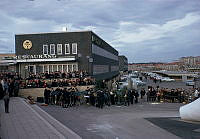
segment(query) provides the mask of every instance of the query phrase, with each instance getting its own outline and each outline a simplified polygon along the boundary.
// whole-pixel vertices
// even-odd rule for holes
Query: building
[[[15,54],[9,53],[7,54],[0,54],[0,72],[15,72],[16,70],[16,65]]]
[[[27,76],[29,72],[36,73],[34,74],[40,73],[49,72],[47,73],[58,71],[62,72],[83,71],[88,71],[89,75],[93,76],[98,79],[106,79],[111,78],[119,73],[118,51],[112,47],[106,42],[94,33],[91,31],[83,31],[81,32],[67,32],[49,33],[27,34],[19,34],[15,35],[15,47],[16,51],[17,71],[23,76],[21,77]]]
[[[128,65],[128,70],[131,71],[143,71],[148,72],[146,71],[151,72],[152,71],[161,70],[160,67],[160,65],[164,64],[162,63],[132,63]]]
[[[199,57],[188,56],[190,57],[184,57],[180,58],[180,60],[179,61],[183,63],[183,64],[187,66],[191,66],[196,65],[197,59]]]
[[[169,63],[165,63],[158,65],[159,69],[161,70],[174,71],[179,71],[180,69],[180,62],[171,62]]]
[[[128,59],[123,55],[122,55],[118,57],[119,61],[119,71],[124,71],[122,72],[128,71]]]

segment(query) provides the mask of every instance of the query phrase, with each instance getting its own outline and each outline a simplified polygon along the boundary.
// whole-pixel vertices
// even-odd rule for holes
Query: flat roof
[[[183,75],[188,76],[195,76],[198,74],[189,72],[181,71],[154,71],[154,73],[158,73],[163,74],[169,76],[185,76]]]
[[[79,33],[84,32],[93,32],[91,30],[87,30],[85,31],[73,31],[69,32],[71,31],[67,31],[53,32],[44,32],[32,33],[28,33],[14,34],[17,35],[26,35],[39,34],[51,34],[64,33],[77,33],[81,32]]]

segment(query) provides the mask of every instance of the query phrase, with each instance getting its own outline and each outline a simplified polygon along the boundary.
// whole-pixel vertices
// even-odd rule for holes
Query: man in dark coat
[[[0,84],[0,99],[2,99],[4,95],[3,87],[1,83]]]
[[[142,88],[141,92],[140,90],[141,99],[143,99],[144,95],[145,97],[146,92],[144,88]]]
[[[45,88],[44,92],[45,104],[49,104],[50,91],[49,88]]]
[[[129,93],[130,95],[130,100],[131,104],[133,104],[135,91],[132,89],[131,89]]]
[[[4,99],[5,109],[5,113],[9,113],[9,93],[6,93],[6,94],[3,99]]]
[[[14,96],[17,97],[18,97],[19,87],[19,82],[20,81],[16,80],[14,82]]]
[[[139,94],[137,90],[134,91],[135,103],[138,103],[138,100]]]

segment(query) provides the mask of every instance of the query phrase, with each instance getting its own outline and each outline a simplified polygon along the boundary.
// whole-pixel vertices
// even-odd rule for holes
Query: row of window
[[[75,64],[54,64],[46,65],[48,64],[41,65],[35,66],[37,65],[29,65],[28,67],[28,71],[36,74],[37,73],[43,73],[47,71],[49,73],[58,71],[63,72],[69,72],[78,71],[78,64],[74,63]]]
[[[43,55],[49,55],[47,54],[54,55],[57,53],[57,55],[70,54],[77,54],[77,43],[72,43],[71,47],[70,48],[70,44],[64,44],[64,54],[63,51],[63,45],[61,44],[57,44],[57,48],[56,50],[56,45],[54,44],[50,44],[50,51],[48,51],[48,47],[49,48],[47,44],[43,45]]]
[[[118,56],[114,55],[113,53],[109,52],[106,50],[102,48],[101,48],[98,46],[94,44],[92,44],[92,53],[98,55],[111,59],[114,59],[112,60],[118,61]]]
[[[109,72],[109,65],[93,65],[93,75],[95,75]]]

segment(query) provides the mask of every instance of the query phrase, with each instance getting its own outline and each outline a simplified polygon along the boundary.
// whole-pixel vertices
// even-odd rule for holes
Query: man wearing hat
[[[5,113],[9,113],[9,93],[7,92],[4,97],[3,100],[4,98],[5,109]]]

